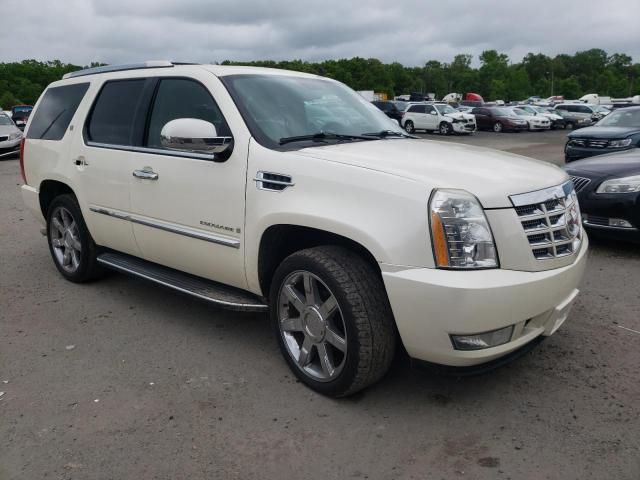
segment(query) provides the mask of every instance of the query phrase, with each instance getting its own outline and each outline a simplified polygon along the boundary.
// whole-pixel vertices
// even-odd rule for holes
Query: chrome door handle
[[[137,178],[151,180],[157,180],[159,176],[152,170],[148,168],[144,168],[146,169],[138,170],[134,170],[133,172],[133,176]]]

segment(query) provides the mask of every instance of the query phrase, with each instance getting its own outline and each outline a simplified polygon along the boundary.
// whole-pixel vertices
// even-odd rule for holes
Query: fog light
[[[507,327],[484,333],[472,335],[450,335],[454,348],[454,349],[467,351],[474,350],[479,350],[498,346],[506,343],[510,341],[513,331],[513,325]]]
[[[609,225],[614,227],[625,228],[632,228],[632,227],[631,223],[624,219],[610,218],[609,221]]]

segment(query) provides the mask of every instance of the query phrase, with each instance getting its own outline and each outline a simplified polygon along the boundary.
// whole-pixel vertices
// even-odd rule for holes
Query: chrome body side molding
[[[89,207],[92,212],[104,215],[161,230],[176,234],[185,236],[229,247],[239,249],[241,244],[240,240],[179,225],[153,220],[137,215],[122,212],[94,205]]]

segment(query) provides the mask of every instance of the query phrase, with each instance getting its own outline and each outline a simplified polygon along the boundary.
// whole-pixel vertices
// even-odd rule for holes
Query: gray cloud
[[[553,54],[568,53],[596,47],[632,55],[635,61],[640,61],[640,31],[635,22],[640,16],[640,3],[626,0],[558,0],[551,6],[546,3],[462,0],[436,5],[417,0],[392,2],[376,0],[355,3],[343,0],[307,1],[275,0],[66,0],[60,3],[49,0],[0,0],[0,11],[12,11],[19,20],[17,24],[5,24],[0,31],[0,61],[13,61],[27,58],[54,59],[81,64],[92,62],[120,63],[152,59],[167,59],[204,62],[230,60],[274,59],[278,60],[299,58],[312,61],[356,56],[381,58],[384,62],[398,61],[407,65],[419,65],[430,59],[450,61],[456,53],[469,53],[477,57],[482,50],[492,48],[507,53],[513,61],[520,61],[527,52]]]

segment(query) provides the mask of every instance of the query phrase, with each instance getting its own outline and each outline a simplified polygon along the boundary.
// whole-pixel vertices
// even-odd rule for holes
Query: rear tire
[[[396,332],[393,317],[384,286],[378,272],[360,256],[352,251],[338,246],[322,246],[297,252],[286,258],[276,270],[270,289],[270,309],[272,324],[281,351],[292,371],[307,386],[324,395],[339,397],[351,395],[378,381],[388,370],[395,354]]]
[[[412,121],[409,120],[405,122],[404,128],[406,132],[411,134],[415,132],[415,130],[414,125]]]
[[[493,130],[494,132],[499,133],[503,132],[503,126],[501,122],[495,122],[493,126]]]
[[[73,195],[65,194],[57,197],[52,201],[47,211],[47,238],[50,252],[55,265],[64,278],[72,282],[81,283],[96,279],[102,275],[104,271],[97,262],[98,249],[89,232],[84,221],[77,199]]]

